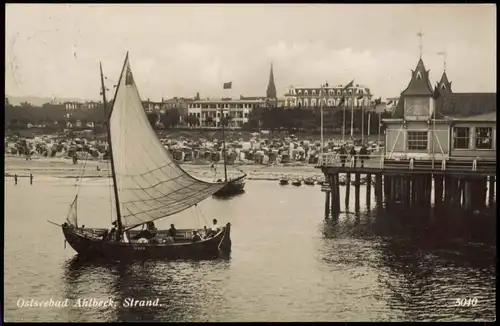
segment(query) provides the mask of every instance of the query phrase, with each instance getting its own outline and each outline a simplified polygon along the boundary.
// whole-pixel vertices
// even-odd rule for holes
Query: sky
[[[100,84],[99,61],[103,66],[108,88],[112,91],[118,78],[127,50],[136,83],[143,99],[159,100],[174,97],[194,97],[199,91],[201,98],[227,96],[265,96],[272,62],[278,95],[282,97],[289,87],[318,87],[326,81],[331,85],[344,85],[351,81],[370,88],[375,97],[397,97],[406,87],[420,55],[420,42],[422,38],[422,57],[434,84],[442,77],[444,57],[439,52],[446,51],[447,74],[455,92],[496,92],[496,8],[493,4],[232,4],[11,4],[6,4],[6,95],[38,97],[99,99]],[[233,89],[224,91],[221,84],[227,81],[233,81]],[[424,34],[421,39],[417,35],[420,31]]]

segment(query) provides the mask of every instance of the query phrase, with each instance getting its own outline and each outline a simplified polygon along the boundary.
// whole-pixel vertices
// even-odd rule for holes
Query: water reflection
[[[230,266],[230,261],[226,259],[210,261],[158,262],[152,261],[136,262],[128,264],[120,263],[93,262],[82,259],[77,256],[66,262],[64,278],[66,295],[73,303],[82,298],[94,298],[102,300],[112,299],[115,305],[110,307],[96,308],[69,307],[69,314],[70,320],[124,321],[209,321],[210,311],[206,308],[218,304],[223,304],[224,281],[221,275],[225,275]],[[123,304],[132,300],[154,300],[158,298],[161,306],[141,306],[127,307]]]
[[[457,216],[441,211],[432,211],[429,215],[418,212],[388,212],[380,207],[367,214],[361,215],[344,215],[336,219],[325,221],[321,227],[323,238],[322,259],[326,264],[363,266],[367,269],[378,274],[377,279],[378,287],[373,290],[385,303],[391,317],[408,321],[463,320],[490,320],[495,318],[496,248],[495,216]],[[480,304],[474,307],[456,307],[456,299],[477,298]],[[358,245],[344,250],[341,245],[343,239],[358,239]]]

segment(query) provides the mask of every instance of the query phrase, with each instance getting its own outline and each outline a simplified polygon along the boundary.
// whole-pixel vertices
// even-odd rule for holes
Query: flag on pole
[[[353,84],[354,80],[353,80],[347,84],[343,89],[343,91],[348,89],[349,88],[353,86]]]
[[[232,89],[232,81],[228,82],[225,82],[223,85],[223,89]]]
[[[389,101],[388,101],[387,105],[390,105],[394,102],[391,100]]]

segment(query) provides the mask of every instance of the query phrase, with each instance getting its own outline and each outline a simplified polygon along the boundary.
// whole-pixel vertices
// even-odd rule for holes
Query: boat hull
[[[130,260],[137,260],[160,259],[168,260],[187,259],[212,259],[221,257],[229,254],[231,250],[230,225],[229,223],[213,237],[196,242],[183,242],[170,244],[130,243],[104,241],[96,237],[92,237],[69,225],[63,225],[62,230],[68,244],[81,256],[89,259]]]
[[[213,196],[218,197],[229,197],[244,193],[245,179],[246,175],[245,175],[235,179],[231,180],[226,183],[224,187],[217,191]]]

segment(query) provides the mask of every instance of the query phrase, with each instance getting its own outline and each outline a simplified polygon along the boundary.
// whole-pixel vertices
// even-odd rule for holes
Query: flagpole
[[[352,95],[351,102],[351,141],[353,138],[353,129],[354,111],[354,93],[353,86],[351,86]]]
[[[381,113],[377,112],[378,118],[379,118],[378,121],[378,131],[377,146],[380,146],[379,143],[380,145],[380,141],[381,127]]]
[[[362,138],[362,144],[364,141],[364,108],[362,105],[362,135],[361,140]]]
[[[371,118],[370,120],[371,116],[371,112],[369,112],[368,115],[368,127],[367,125],[368,129],[367,132],[367,136],[370,136],[370,126]]]
[[[346,110],[346,104],[344,100],[343,107],[343,118],[342,135],[342,140],[344,143],[345,139],[345,126]]]
[[[321,165],[323,165],[323,157],[324,139],[324,134],[323,127],[324,129],[323,112],[323,85],[321,85],[320,107],[321,121],[321,140],[320,159]]]
[[[432,140],[432,148],[433,152],[432,159],[432,169],[434,169],[435,163],[435,146],[434,144],[436,136],[435,133],[435,120],[436,104],[434,100],[433,115],[433,123]]]

